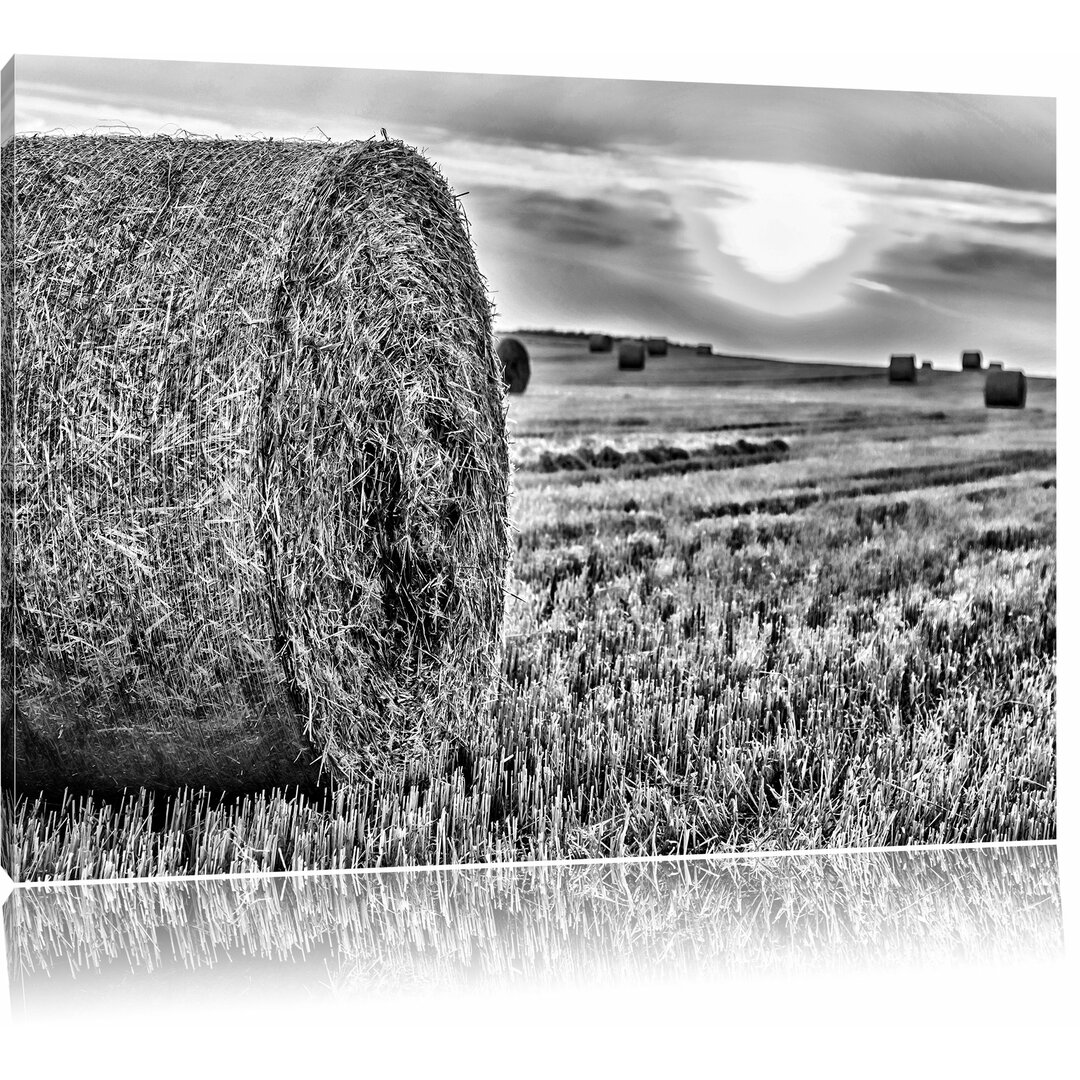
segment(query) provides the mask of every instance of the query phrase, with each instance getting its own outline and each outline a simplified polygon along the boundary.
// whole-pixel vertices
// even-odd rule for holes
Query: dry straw
[[[916,357],[911,354],[893,354],[890,358],[888,377],[889,383],[914,383],[917,379]]]
[[[589,351],[596,353],[604,353],[611,352],[613,348],[613,340],[610,334],[592,333],[589,338]]]
[[[490,306],[462,212],[441,174],[417,152],[397,141],[233,141],[131,136],[28,137],[15,139],[15,175],[6,174],[3,201],[15,215],[13,347],[4,366],[4,440],[15,456],[4,477],[3,580],[15,582],[2,640],[6,724],[16,709],[19,786],[159,784],[259,785],[308,758],[352,779],[415,759],[456,729],[492,680],[504,604],[508,475],[502,364],[493,349]]]
[[[993,368],[987,374],[984,387],[984,402],[987,407],[1008,408],[1024,408],[1026,404],[1027,386],[1026,376],[1022,371]]]
[[[497,347],[498,355],[503,364],[505,385],[510,393],[523,393],[527,387],[530,379],[531,369],[528,351],[524,344],[518,339],[513,337],[500,338]]]
[[[638,340],[624,340],[619,343],[617,357],[617,362],[619,370],[640,370],[644,368],[646,351],[644,343]]]

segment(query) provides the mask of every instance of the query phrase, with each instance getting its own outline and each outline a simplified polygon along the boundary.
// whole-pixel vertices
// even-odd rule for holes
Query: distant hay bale
[[[607,353],[612,351],[613,347],[613,339],[611,335],[598,333],[592,333],[589,338],[589,351],[592,353]]]
[[[713,346],[709,343],[699,343],[696,347],[696,355],[701,356],[709,356],[713,355]]]
[[[666,356],[668,353],[668,340],[664,337],[648,337],[645,342],[646,349],[649,356]]]
[[[962,364],[962,370],[981,370],[983,365],[983,357],[980,350],[967,350],[962,352],[961,362]]]
[[[16,730],[19,784],[248,786],[281,782],[300,757],[351,779],[419,759],[464,721],[491,685],[498,651],[508,553],[508,458],[501,363],[492,342],[490,306],[461,209],[440,173],[421,154],[397,141],[321,142],[116,136],[16,137],[14,176],[4,173],[4,219],[15,221],[11,363],[4,364],[4,443],[13,449],[3,480],[3,629],[4,723]]]
[[[1027,382],[1025,374],[1021,371],[994,368],[987,373],[984,388],[984,402],[987,407],[998,408],[1024,408],[1026,404]]]
[[[504,381],[509,393],[519,394],[524,392],[528,385],[531,372],[529,356],[526,346],[518,339],[513,337],[505,337],[498,340],[497,353],[503,363]]]
[[[988,365],[988,370],[1003,370],[1004,366],[1003,362],[990,362]]]
[[[639,340],[624,340],[619,343],[618,350],[618,369],[623,370],[640,370],[644,368],[646,351],[644,343]]]
[[[888,377],[889,383],[913,383],[917,381],[916,357],[912,354],[893,354],[890,358]]]

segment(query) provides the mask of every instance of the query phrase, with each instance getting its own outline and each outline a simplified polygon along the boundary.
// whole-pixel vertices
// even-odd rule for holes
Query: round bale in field
[[[709,343],[699,343],[696,347],[696,355],[701,356],[709,356],[713,355],[713,346]]]
[[[328,142],[116,136],[19,136],[2,192],[15,268],[11,363],[4,366],[3,437],[11,452],[3,483],[3,629],[3,721],[15,734],[19,788],[201,785],[232,790],[295,782],[317,770],[356,780],[421,759],[464,725],[493,682],[501,626],[508,555],[508,461],[502,365],[493,346],[490,305],[460,206],[437,168],[397,140]]]
[[[1026,404],[1027,381],[1024,372],[1017,370],[993,369],[987,373],[984,388],[984,402],[987,407],[996,408],[1024,408]]]
[[[646,339],[645,344],[647,352],[649,356],[666,356],[668,353],[668,340],[664,337],[651,337]]]
[[[917,381],[916,357],[912,354],[893,354],[890,358],[888,377],[889,383],[913,383]]]
[[[1004,362],[990,362],[988,365],[988,371],[999,370],[1004,370]]]
[[[982,370],[983,362],[983,357],[980,350],[967,350],[962,352],[961,360],[962,370],[966,371],[971,370]]]
[[[513,337],[504,337],[498,341],[497,352],[503,363],[504,381],[509,393],[519,394],[524,392],[529,382],[531,371],[529,356],[526,346],[518,339]]]
[[[619,343],[617,355],[618,369],[623,370],[640,370],[644,368],[646,351],[644,343],[639,340],[624,340]]]
[[[612,351],[613,345],[613,340],[611,335],[598,333],[594,333],[589,335],[589,351],[592,353],[607,353]]]

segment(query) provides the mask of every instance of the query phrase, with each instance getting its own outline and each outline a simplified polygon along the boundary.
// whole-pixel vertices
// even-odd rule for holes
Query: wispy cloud
[[[884,294],[902,301],[915,304],[928,310],[956,318],[966,318],[969,313],[938,304],[924,297],[895,288],[882,282],[859,278],[851,278],[851,284],[857,287]]]

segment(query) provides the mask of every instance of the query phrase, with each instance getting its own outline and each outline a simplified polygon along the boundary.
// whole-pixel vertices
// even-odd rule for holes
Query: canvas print
[[[3,72],[2,691],[4,866],[16,882],[1042,840],[1055,838],[1056,579],[1055,110],[1052,98],[19,56]]]

